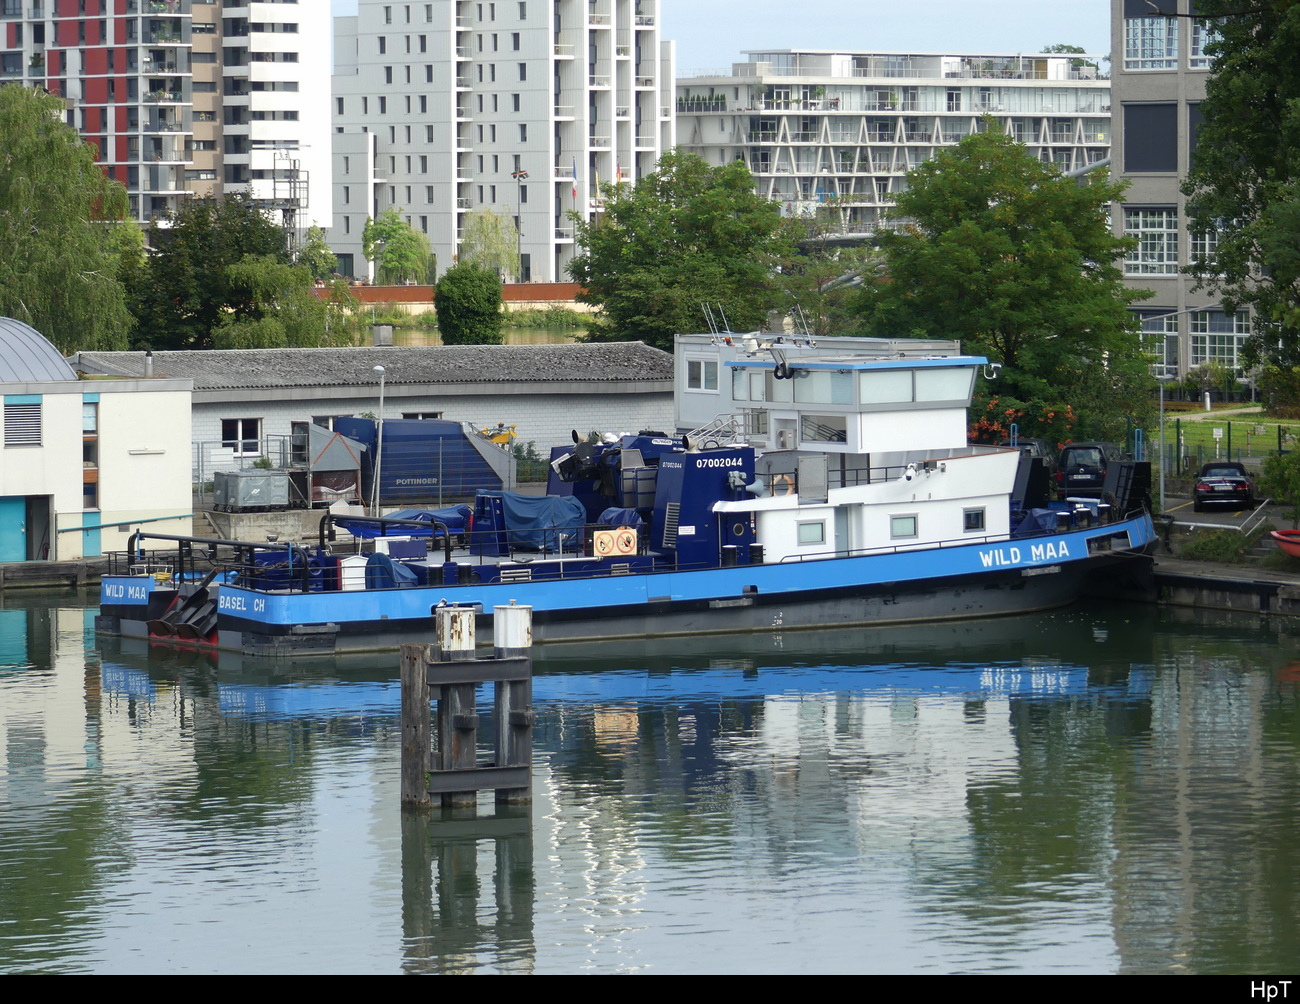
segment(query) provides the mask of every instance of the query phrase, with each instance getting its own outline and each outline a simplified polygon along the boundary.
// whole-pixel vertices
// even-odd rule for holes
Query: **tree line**
[[[67,355],[80,350],[245,348],[353,344],[365,320],[319,228],[310,228],[301,247],[291,248],[287,234],[256,203],[241,195],[189,198],[156,221],[147,234],[129,217],[126,188],[105,176],[91,147],[61,118],[64,101],[42,91],[8,84],[0,88],[0,316],[11,316],[36,328]],[[375,262],[380,282],[430,281],[436,268],[428,241],[392,208],[368,222],[363,238],[365,254]],[[475,315],[493,291],[497,314],[501,310],[500,279],[468,261],[456,272],[443,303],[450,318],[443,340],[500,340],[500,321]],[[479,254],[497,266],[510,265],[501,239],[488,219],[474,224],[488,233],[478,239]]]

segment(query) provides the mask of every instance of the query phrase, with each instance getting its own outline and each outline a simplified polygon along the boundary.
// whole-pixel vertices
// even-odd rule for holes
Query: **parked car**
[[[1248,508],[1254,505],[1255,497],[1253,483],[1242,464],[1237,462],[1216,461],[1204,464],[1194,486],[1193,505],[1194,512],[1201,512],[1208,506],[1220,505]]]
[[[1049,467],[1053,464],[1057,452],[1053,443],[1049,440],[1038,438],[1026,438],[1022,437],[1017,439],[1014,448],[1031,457],[1042,458]],[[1001,441],[998,446],[1008,448],[1013,448],[1012,442],[1008,439]]]
[[[1115,443],[1101,442],[1081,442],[1068,444],[1061,449],[1057,461],[1055,477],[1058,495],[1062,498],[1073,497],[1100,498],[1105,485],[1107,471],[1111,463],[1127,459],[1123,449]]]

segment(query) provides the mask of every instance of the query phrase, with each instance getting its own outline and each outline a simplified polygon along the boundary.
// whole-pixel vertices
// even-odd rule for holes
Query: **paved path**
[[[1184,421],[1204,421],[1243,415],[1262,415],[1264,407],[1256,405],[1230,409],[1222,409],[1209,412],[1201,411],[1178,412],[1165,411],[1166,422],[1176,419],[1180,419]]]

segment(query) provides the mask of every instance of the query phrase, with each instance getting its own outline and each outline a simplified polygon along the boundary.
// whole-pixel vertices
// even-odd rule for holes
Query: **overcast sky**
[[[1007,53],[1036,52],[1056,42],[1083,46],[1090,54],[1109,54],[1109,0],[820,0],[803,4],[788,0],[660,0],[662,38],[676,40],[678,75],[687,75],[693,70],[729,67],[747,49],[797,48],[889,51]],[[332,0],[335,14],[356,13],[357,0]]]

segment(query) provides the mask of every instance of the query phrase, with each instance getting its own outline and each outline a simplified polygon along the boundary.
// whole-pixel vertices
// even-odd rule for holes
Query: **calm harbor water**
[[[1288,973],[1300,958],[1300,657],[1292,627],[1258,620],[1094,605],[1042,616],[924,627],[539,650],[536,668],[535,799],[530,809],[498,813],[485,798],[478,819],[399,812],[396,657],[287,666],[96,646],[88,609],[74,596],[6,596],[0,614],[0,972],[318,972],[971,972]]]

